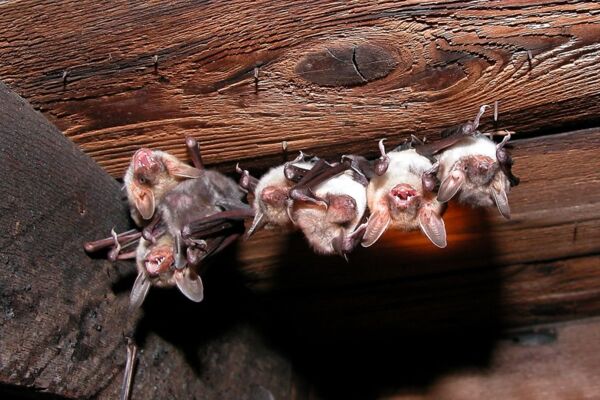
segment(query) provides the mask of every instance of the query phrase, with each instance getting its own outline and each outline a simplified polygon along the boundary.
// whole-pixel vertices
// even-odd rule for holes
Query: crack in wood
[[[368,82],[368,81],[361,72],[356,61],[356,46],[354,46],[352,50],[352,64],[356,72],[359,76],[364,82]]]

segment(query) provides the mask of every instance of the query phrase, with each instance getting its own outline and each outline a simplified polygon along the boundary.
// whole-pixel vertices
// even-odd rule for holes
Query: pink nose
[[[133,160],[134,158],[134,163],[136,167],[147,168],[151,168],[155,163],[153,151],[149,149],[145,148],[140,148],[134,155]]]
[[[146,269],[151,276],[155,276],[160,274],[169,270],[174,261],[172,249],[169,247],[165,248],[153,249],[151,253],[147,257],[145,261],[145,265]]]
[[[488,171],[492,168],[492,164],[488,162],[479,162],[477,166],[478,170],[482,173],[486,173]]]
[[[390,192],[392,196],[396,197],[401,200],[407,200],[411,197],[417,196],[417,192],[411,185],[407,184],[400,184],[392,188]]]

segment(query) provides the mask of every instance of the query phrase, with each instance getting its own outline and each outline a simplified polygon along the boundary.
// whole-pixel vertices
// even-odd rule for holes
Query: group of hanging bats
[[[204,168],[196,139],[186,138],[186,144],[193,162],[193,167],[163,151],[141,148],[134,154],[124,177],[125,188],[132,218],[139,228],[103,239],[83,244],[88,253],[106,249],[109,260],[135,259],[138,272],[130,297],[131,308],[139,308],[151,286],[170,287],[175,286],[192,301],[199,302],[203,299],[202,274],[207,262],[245,233],[245,220],[253,219],[246,237],[263,228],[300,229],[315,252],[322,254],[338,254],[344,257],[359,245],[370,247],[390,228],[405,231],[419,230],[436,246],[442,248],[447,245],[445,225],[442,217],[450,199],[477,207],[496,207],[504,218],[511,218],[507,194],[520,180],[511,173],[512,160],[506,144],[510,139],[510,132],[505,131],[503,140],[497,144],[491,138],[497,133],[483,133],[478,130],[479,120],[489,106],[483,105],[474,120],[442,131],[442,138],[434,142],[424,142],[415,137],[387,153],[382,139],[379,143],[380,157],[372,161],[357,155],[345,155],[337,162],[329,162],[321,158],[305,156],[302,152],[293,160],[270,169],[259,179],[251,176],[248,171],[236,168],[241,177],[238,182],[216,171]],[[252,202],[245,202],[249,194]]]

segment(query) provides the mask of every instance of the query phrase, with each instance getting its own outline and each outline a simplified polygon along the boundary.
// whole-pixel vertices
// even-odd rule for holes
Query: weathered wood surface
[[[513,337],[516,342],[510,340],[502,341],[493,352],[489,365],[478,368],[465,368],[448,372],[437,378],[427,389],[409,389],[403,388],[389,391],[387,395],[377,396],[382,400],[477,400],[481,399],[500,400],[510,399],[519,400],[585,400],[597,398],[600,391],[600,359],[597,355],[600,351],[600,323],[597,320],[539,329],[550,337],[556,334],[556,341],[549,338],[547,343],[540,342],[536,346],[534,337],[521,335]]]
[[[350,255],[349,263],[338,257],[313,256],[300,235],[285,235],[272,231],[261,232],[241,246],[239,258],[249,287],[271,299],[275,308],[279,308],[283,317],[293,308],[289,322],[297,325],[297,332],[304,331],[318,336],[335,335],[339,330],[356,331],[351,337],[394,329],[428,331],[434,326],[447,327],[463,324],[499,324],[511,326],[596,315],[600,312],[600,212],[600,172],[598,161],[600,128],[516,141],[514,151],[515,171],[523,180],[509,195],[513,219],[505,221],[496,209],[478,210],[451,204],[445,218],[449,241],[446,249],[435,248],[422,234],[389,231],[373,246],[367,249],[360,248]],[[578,259],[557,261],[569,257],[583,257]]]
[[[237,1],[217,2],[116,2],[74,1],[9,0],[0,3],[0,77],[54,122],[61,130],[114,176],[121,176],[131,154],[140,146],[159,147],[183,156],[182,137],[190,134],[200,139],[207,163],[261,167],[279,160],[280,142],[287,139],[290,151],[305,149],[325,156],[353,152],[376,153],[374,139],[387,136],[399,141],[409,133],[430,134],[471,118],[481,104],[500,100],[500,126],[522,132],[556,131],[578,123],[592,123],[600,112],[600,4],[596,1],[429,1],[345,2],[315,1],[305,2]],[[261,66],[255,86],[254,67]]]
[[[0,397],[35,398],[37,393],[58,395],[65,398],[93,398],[114,399],[118,397],[125,360],[125,334],[132,334],[139,315],[128,315],[128,290],[132,284],[132,265],[120,264],[121,271],[105,261],[92,259],[83,252],[82,240],[105,236],[114,225],[120,231],[128,226],[127,214],[122,204],[120,186],[88,157],[82,153],[40,114],[0,83],[0,196],[2,200],[0,218]],[[209,278],[213,282],[211,300],[199,305],[193,304],[172,292],[152,294],[136,335],[144,345],[135,379],[134,399],[196,398],[261,399],[254,394],[269,390],[278,398],[286,398],[290,388],[290,364],[266,346],[259,335],[245,324],[239,305],[248,303],[231,293],[231,281],[217,291],[219,279]]]

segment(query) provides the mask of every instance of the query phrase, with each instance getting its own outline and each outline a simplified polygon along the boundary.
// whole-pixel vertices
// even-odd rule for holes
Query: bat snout
[[[161,168],[161,164],[156,158],[154,152],[151,150],[146,148],[141,148],[135,153],[133,157],[133,161],[134,171],[138,174],[147,174],[153,172],[159,172]]]
[[[331,222],[338,223],[344,223],[352,221],[356,216],[357,211],[356,209],[357,207],[355,199],[348,195],[329,195],[328,200],[329,204],[327,214],[327,220]]]
[[[412,205],[419,200],[420,196],[416,189],[412,186],[408,184],[399,184],[390,190],[389,196],[392,204],[395,208],[402,209],[406,209]]]
[[[474,156],[469,159],[466,164],[467,175],[470,181],[479,184],[484,184],[488,182],[493,176],[497,168],[495,160],[487,156],[477,155],[479,156]]]
[[[144,264],[147,271],[150,276],[156,276],[162,273],[169,271],[174,261],[173,252],[171,247],[160,247],[154,249],[146,258]]]
[[[266,186],[259,195],[261,199],[265,204],[276,207],[282,207],[285,205],[287,198],[287,193],[283,190],[276,186]]]

